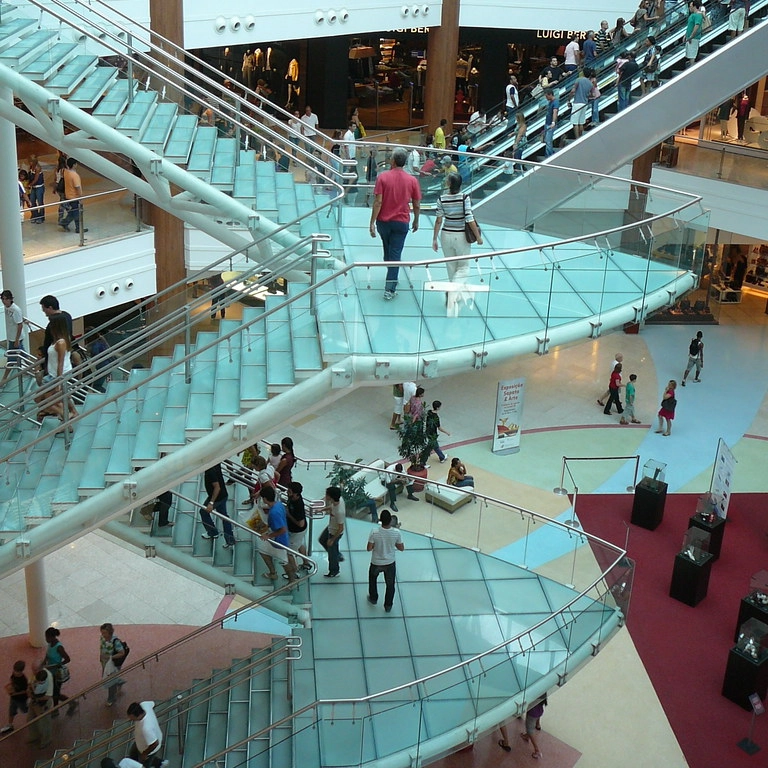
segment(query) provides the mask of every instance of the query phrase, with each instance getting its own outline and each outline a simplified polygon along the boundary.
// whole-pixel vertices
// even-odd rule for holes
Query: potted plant
[[[336,463],[327,475],[330,485],[340,487],[347,511],[355,512],[363,508],[369,508],[370,497],[365,490],[366,482],[364,477],[354,477],[358,472],[357,468],[340,463]],[[343,461],[339,455],[335,455],[334,459],[338,462]],[[353,463],[360,464],[363,460],[359,458]]]
[[[426,436],[423,420],[412,420],[407,414],[399,427],[400,442],[399,447],[399,455],[409,461],[411,465],[406,469],[407,474],[420,479],[414,480],[414,490],[418,492],[423,490],[427,474],[426,462],[431,451],[430,439]]]

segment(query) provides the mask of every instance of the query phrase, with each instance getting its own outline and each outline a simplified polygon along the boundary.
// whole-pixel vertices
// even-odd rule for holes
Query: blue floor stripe
[[[529,535],[492,553],[493,556],[513,564],[525,566],[533,570],[547,563],[573,552],[575,548],[581,547],[586,543],[583,537],[578,534],[578,530],[571,532],[558,527],[539,523],[531,531]],[[561,523],[565,523],[574,518],[573,508],[570,508],[554,519]]]

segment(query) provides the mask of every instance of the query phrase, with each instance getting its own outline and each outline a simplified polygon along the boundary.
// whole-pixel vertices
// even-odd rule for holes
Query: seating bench
[[[475,487],[458,488],[454,486],[447,486],[447,477],[441,481],[444,485],[439,485],[433,482],[425,484],[425,497],[426,501],[430,502],[444,509],[452,514],[462,506],[469,503],[473,497],[467,490],[473,491]]]

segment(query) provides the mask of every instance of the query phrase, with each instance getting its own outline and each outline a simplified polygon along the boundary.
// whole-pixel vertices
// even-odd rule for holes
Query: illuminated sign
[[[570,40],[575,35],[581,40],[586,39],[586,32],[574,30],[536,30],[536,39],[566,40]]]

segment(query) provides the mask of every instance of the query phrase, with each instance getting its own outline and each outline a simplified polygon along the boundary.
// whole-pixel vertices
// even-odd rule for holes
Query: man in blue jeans
[[[619,71],[618,92],[618,101],[617,110],[621,111],[627,108],[631,105],[632,97],[632,78],[639,73],[640,68],[635,59],[635,54],[628,51],[625,55],[627,60],[621,67]]]
[[[369,567],[369,590],[367,599],[370,604],[376,605],[378,601],[378,592],[377,583],[379,574],[384,573],[385,585],[384,610],[389,613],[393,606],[395,591],[396,574],[395,551],[404,551],[404,546],[400,532],[397,528],[391,528],[392,517],[389,510],[383,509],[380,516],[381,526],[371,531],[367,545],[367,551],[371,552],[371,563]]]
[[[411,204],[414,212],[412,232],[418,231],[421,192],[418,180],[404,170],[408,154],[404,148],[397,148],[392,152],[390,169],[378,175],[374,189],[374,201],[370,223],[370,235],[375,238],[377,231],[382,241],[385,261],[399,264],[409,227]],[[399,272],[399,266],[392,266],[387,269],[385,288],[383,298],[388,301],[395,298]]]
[[[214,511],[223,516],[223,526],[225,543],[223,548],[228,549],[234,545],[235,541],[232,525],[227,513],[226,504],[228,497],[228,493],[220,464],[216,464],[205,471],[204,478],[204,483],[207,496],[203,506],[200,510],[200,516],[205,532],[202,536],[203,539],[216,539],[219,535],[218,529],[215,522],[212,518],[211,512]]]
[[[545,153],[548,158],[554,154],[554,133],[557,123],[559,108],[559,100],[553,89],[547,88],[544,92],[545,98],[547,102],[547,107],[545,121],[544,142],[545,140]]]

